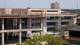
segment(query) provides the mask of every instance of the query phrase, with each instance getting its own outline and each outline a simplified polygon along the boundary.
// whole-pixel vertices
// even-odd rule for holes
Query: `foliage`
[[[47,42],[46,45],[63,45],[67,42],[66,41],[59,37],[55,37],[51,35],[42,35],[38,36],[33,36],[33,38],[31,39],[27,39],[23,45],[42,45],[41,42]]]

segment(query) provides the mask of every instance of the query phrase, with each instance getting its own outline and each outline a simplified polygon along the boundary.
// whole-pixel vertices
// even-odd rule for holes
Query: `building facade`
[[[11,40],[18,40],[19,44],[20,43],[28,37],[30,37],[34,35],[47,34],[57,35],[58,34],[63,34],[64,29],[63,28],[69,25],[73,25],[75,21],[74,20],[74,19],[76,15],[70,14],[69,13],[65,14],[63,13],[65,12],[60,10],[62,9],[38,9],[40,8],[36,9],[38,8],[34,9],[26,9],[22,8],[24,9],[18,8],[0,8],[0,41],[2,45],[6,44],[4,43],[8,43],[12,42],[10,43],[16,42],[14,41],[11,42]]]
[[[51,4],[51,8],[45,9],[47,8],[0,8],[0,45],[4,45],[8,43],[18,43],[19,41],[20,45],[23,41],[25,41],[26,38],[31,37],[35,35],[39,35],[44,34],[42,35],[48,34],[55,35],[59,35],[63,36],[64,35],[64,31],[67,26],[70,26],[75,24],[76,22],[76,14],[72,14],[74,13],[70,11],[69,13],[68,11],[64,9],[65,10],[60,9],[59,3],[57,2],[56,2]]]

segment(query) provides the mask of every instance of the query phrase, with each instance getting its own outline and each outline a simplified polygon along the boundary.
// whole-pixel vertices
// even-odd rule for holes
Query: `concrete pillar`
[[[4,19],[2,19],[2,31],[4,31],[4,23]],[[2,34],[2,45],[4,45],[4,32]]]
[[[41,28],[43,31],[43,20],[41,20]],[[41,30],[40,35],[43,33]]]
[[[43,19],[43,34],[46,34],[47,32],[47,17]]]
[[[43,29],[43,20],[41,20],[41,29]]]
[[[4,19],[2,19],[2,30],[4,30]]]
[[[76,24],[77,22],[77,18],[75,17],[73,17],[74,22],[72,23]]]
[[[22,40],[21,36],[22,38],[22,33],[20,31],[19,36],[19,44],[21,44]]]
[[[2,33],[2,45],[4,45],[4,33]]]
[[[31,29],[31,16],[29,19],[29,26]]]
[[[60,33],[60,36],[63,37],[64,31],[64,29],[63,29],[61,24],[62,20],[61,18],[65,16],[60,16],[59,20],[58,21],[58,29]]]
[[[21,30],[19,33],[19,43],[20,45],[22,41],[22,37],[21,39],[22,35]],[[19,27],[20,31],[22,27],[21,24],[21,17],[20,19]]]

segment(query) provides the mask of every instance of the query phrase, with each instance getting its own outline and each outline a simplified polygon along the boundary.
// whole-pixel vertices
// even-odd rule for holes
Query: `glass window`
[[[24,29],[28,28],[27,24],[28,26],[27,18],[23,18],[21,19],[22,23],[21,21],[22,25],[22,29]]]
[[[32,28],[41,28],[41,23],[35,22],[34,23],[30,23],[32,24]]]
[[[61,22],[61,25],[68,25],[70,23],[68,22]]]
[[[13,19],[13,29],[19,29],[19,19]]]
[[[55,31],[55,28],[47,28],[47,31],[51,32]]]
[[[65,16],[60,19],[71,19],[71,16]]]
[[[56,25],[57,22],[47,22],[47,25]]]
[[[34,28],[41,28],[41,19],[39,18],[32,18],[31,27]]]
[[[5,18],[4,21],[4,28],[5,30],[10,29],[19,29],[19,19],[14,19],[12,18],[8,19],[10,18]]]
[[[13,29],[13,19],[4,19],[4,29]]]
[[[47,17],[47,20],[54,20],[60,18],[57,16],[54,17],[50,16],[52,17]]]

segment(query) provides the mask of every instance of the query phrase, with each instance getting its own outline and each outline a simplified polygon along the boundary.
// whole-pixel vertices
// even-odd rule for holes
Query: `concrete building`
[[[69,34],[70,40],[79,41],[80,41],[80,16],[77,17],[77,22],[75,26],[69,29]]]
[[[35,8],[37,9],[33,8],[0,8],[0,41],[1,45],[5,45],[7,43],[11,43],[16,42],[14,43],[19,42],[20,44],[28,37],[32,37],[33,35],[48,34],[56,35],[59,34],[63,35],[64,29],[66,26],[72,25],[76,23],[76,14],[70,13],[72,12],[67,12],[59,8],[60,7],[55,5],[53,7],[51,3],[52,8],[51,6],[52,9],[47,8],[49,9],[43,8],[45,9],[41,8]],[[58,4],[56,1],[57,5],[58,5]],[[57,8],[54,7],[56,6]]]
[[[18,8],[12,9],[14,8],[10,9],[12,8],[0,8],[0,37],[2,38],[0,38],[2,41],[0,41],[1,42],[2,42],[2,45],[6,44],[4,43],[12,42],[8,40],[13,40],[18,39],[19,43],[20,43],[27,37],[33,36],[33,35],[48,34],[52,34],[53,35],[60,34],[60,32],[63,32],[63,27],[67,26],[68,25],[73,25],[74,23],[74,19],[76,15],[72,14],[67,13],[69,14],[65,14],[63,13],[65,12],[61,13],[62,11],[59,9],[38,9],[40,8],[36,9],[38,8],[34,9],[24,9]]]

